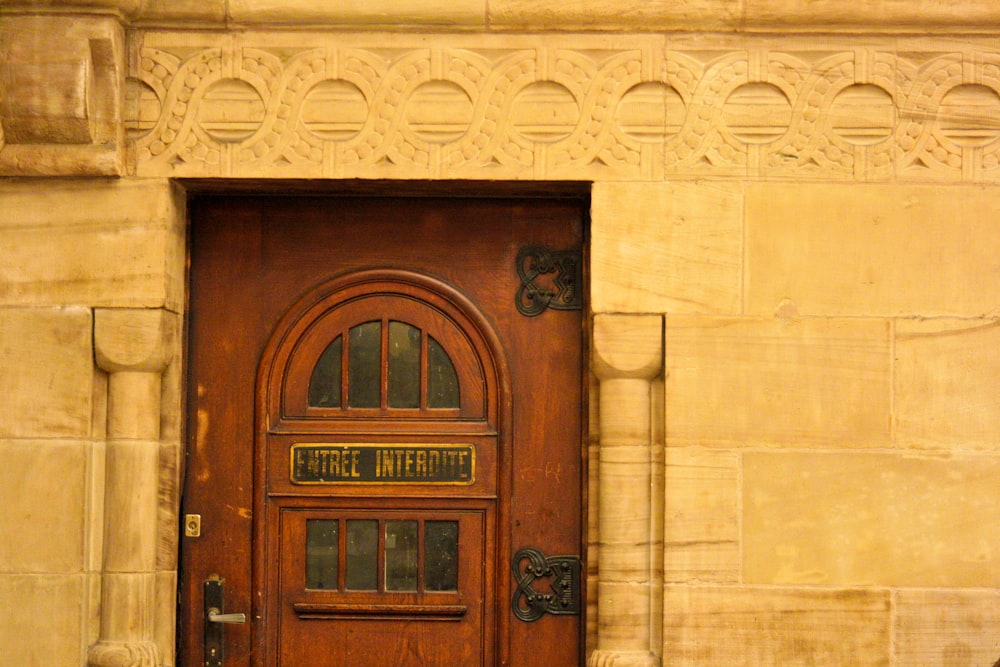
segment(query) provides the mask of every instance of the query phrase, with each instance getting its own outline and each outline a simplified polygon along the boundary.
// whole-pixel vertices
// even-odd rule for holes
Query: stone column
[[[652,537],[653,473],[651,409],[652,383],[662,373],[662,318],[654,315],[605,315],[594,316],[593,369],[599,381],[600,421],[598,525],[599,534],[598,633],[597,648],[588,660],[589,667],[658,667],[659,660],[651,645],[653,567],[650,545]]]
[[[89,650],[88,662],[91,667],[158,667],[162,661],[155,639],[155,603],[161,376],[171,357],[175,327],[174,314],[160,309],[96,309],[94,316],[94,343],[97,364],[108,373],[107,435],[100,638]]]

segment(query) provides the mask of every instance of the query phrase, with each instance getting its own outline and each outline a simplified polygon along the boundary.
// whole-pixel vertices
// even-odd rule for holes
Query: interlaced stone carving
[[[664,38],[634,34],[628,40],[589,35],[567,35],[545,40],[521,36],[476,39],[475,44],[453,36],[396,36],[381,44],[371,36],[272,33],[240,35],[152,32],[137,34],[132,88],[145,96],[143,104],[127,105],[137,174],[145,176],[339,177],[529,179],[795,178],[882,182],[891,180],[990,181],[1000,176],[1000,129],[989,124],[1000,109],[1000,54],[970,47],[967,52],[896,53],[891,47],[853,45],[773,49],[765,41],[744,40],[738,48],[672,49]]]

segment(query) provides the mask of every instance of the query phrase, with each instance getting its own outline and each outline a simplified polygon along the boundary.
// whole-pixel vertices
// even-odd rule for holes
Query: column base
[[[647,651],[611,651],[598,649],[591,654],[587,663],[587,667],[660,667],[660,661],[658,657]]]
[[[88,656],[88,667],[162,667],[162,658],[157,645],[150,641],[125,642],[117,641],[100,641],[89,648]]]

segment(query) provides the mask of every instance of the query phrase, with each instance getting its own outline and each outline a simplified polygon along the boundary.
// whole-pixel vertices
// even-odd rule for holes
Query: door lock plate
[[[201,537],[201,515],[197,514],[186,514],[184,518],[184,529],[186,537]]]
[[[224,626],[230,624],[242,624],[246,622],[246,615],[242,613],[224,613],[224,580],[214,575],[204,582],[204,667],[223,667],[224,655],[223,630]]]

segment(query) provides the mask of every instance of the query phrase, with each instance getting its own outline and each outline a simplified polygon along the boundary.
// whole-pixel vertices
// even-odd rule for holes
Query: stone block
[[[20,667],[47,667],[55,665],[80,665],[85,663],[84,639],[81,635],[84,617],[85,575],[67,575],[50,573],[43,575],[0,575],[0,599],[6,602],[0,606],[0,644],[3,648],[3,663]]]
[[[732,29],[738,26],[741,18],[740,4],[727,0],[689,0],[680,3],[670,0],[581,0],[574,2],[555,0],[491,0],[488,4],[489,26],[511,28],[543,28],[567,30],[576,29],[625,29],[642,30],[681,28],[688,30],[709,29]]]
[[[366,0],[362,2],[319,2],[311,0],[232,0],[228,4],[228,12],[232,20],[244,23],[292,24],[313,23],[352,26],[418,25],[425,26],[480,28],[486,28],[486,0]]]
[[[895,440],[898,447],[992,450],[1000,448],[1000,331],[995,321],[967,320],[901,320],[895,324]]]
[[[1000,587],[1000,552],[996,542],[1000,521],[996,508],[1000,502],[1000,458],[991,456],[918,457],[892,453],[748,453],[743,454],[743,580],[756,584],[805,584],[853,586]]]
[[[5,397],[0,407],[0,437],[15,438],[62,437],[77,438],[88,437],[91,424],[92,383],[94,374],[91,338],[92,320],[90,310],[79,307],[0,310],[0,396]]]
[[[792,666],[887,667],[890,663],[890,601],[888,591],[778,589],[770,588],[665,586],[663,662],[675,667],[721,665],[729,667]]]
[[[113,18],[97,16],[60,16],[52,14],[10,14],[0,25],[0,90],[4,91],[0,109],[0,175],[121,175],[123,167],[123,150],[120,105],[122,75],[124,68],[124,33],[121,25]]]
[[[891,387],[889,322],[880,320],[854,319],[758,319],[685,316],[667,318],[665,339],[666,361],[666,425],[668,446],[697,445],[726,446],[762,445],[859,447],[886,446],[890,441],[890,403]]]
[[[928,665],[954,666],[993,665],[1000,657],[1000,622],[996,613],[1000,605],[1000,592],[995,590],[957,591],[952,590],[902,589],[895,594],[895,612],[894,629],[896,662],[897,667],[924,667]]]
[[[83,569],[84,551],[85,474],[88,443],[72,441],[8,440],[0,442],[0,504],[5,509],[0,515],[0,534],[6,537],[0,541],[0,572],[13,573],[79,572]]]
[[[600,646],[604,649],[613,651],[634,649],[648,640],[651,618],[648,600],[649,596],[649,583],[628,581],[620,582],[613,582],[602,579],[598,584],[599,611],[597,620],[599,641]]]
[[[5,260],[0,269],[0,305],[38,305],[83,303],[94,306],[166,307],[178,311],[183,305],[184,272],[185,210],[183,195],[167,181],[148,180],[94,181],[80,180],[39,183],[33,180],[11,180],[0,183],[0,247],[5,248]]]
[[[595,312],[650,312],[739,314],[741,307],[742,253],[742,186],[718,183],[607,183],[595,183],[592,194],[592,307]]]
[[[107,446],[103,435],[95,435],[95,439],[87,449],[85,514],[83,535],[84,543],[84,571],[91,573],[100,573],[103,567],[104,533],[106,479]],[[98,590],[96,599],[100,600],[100,591]]]
[[[158,494],[156,470],[160,455],[158,442],[113,441],[106,444],[108,477],[105,496],[104,571],[118,573],[144,573],[155,569],[157,556]]]
[[[214,22],[222,25],[227,19],[227,7],[229,3],[225,0],[133,0],[138,6],[133,10],[132,15],[136,19],[148,21],[177,22]]]
[[[176,631],[176,622],[178,579],[176,571],[157,571],[156,576],[156,592],[155,637],[160,653],[163,657],[163,667],[172,667],[175,663]]]
[[[157,544],[156,567],[161,570],[173,570],[177,568],[179,540],[179,523],[177,519],[180,507],[182,469],[186,451],[184,447],[178,444],[162,443],[159,449],[157,533]]]
[[[847,0],[810,0],[808,12],[802,12],[802,5],[795,0],[744,0],[744,19],[746,24],[761,28],[789,29],[821,27],[826,30],[872,29],[873,25],[886,32],[905,32],[918,31],[937,32],[962,28],[978,30],[984,24],[996,24],[1000,19],[1000,8],[991,0],[963,0],[959,2],[946,3],[935,0],[882,0],[861,4]]]
[[[664,518],[664,580],[669,583],[697,582],[736,583],[739,579],[740,566],[739,549],[739,459],[734,452],[693,448],[671,448],[666,451]]]
[[[968,186],[906,186],[803,184],[793,188],[776,184],[760,184],[746,187],[746,313],[763,315],[782,309],[804,315],[924,316],[976,317],[1000,312],[994,296],[1000,288],[1000,229],[995,223],[1000,207],[990,188]]]
[[[90,121],[89,101],[87,96],[90,73],[89,60],[81,60],[44,63],[7,63],[0,71],[0,81],[6,91],[13,91],[16,95],[4,97],[2,108],[4,139],[10,143],[89,143],[92,139]]]

